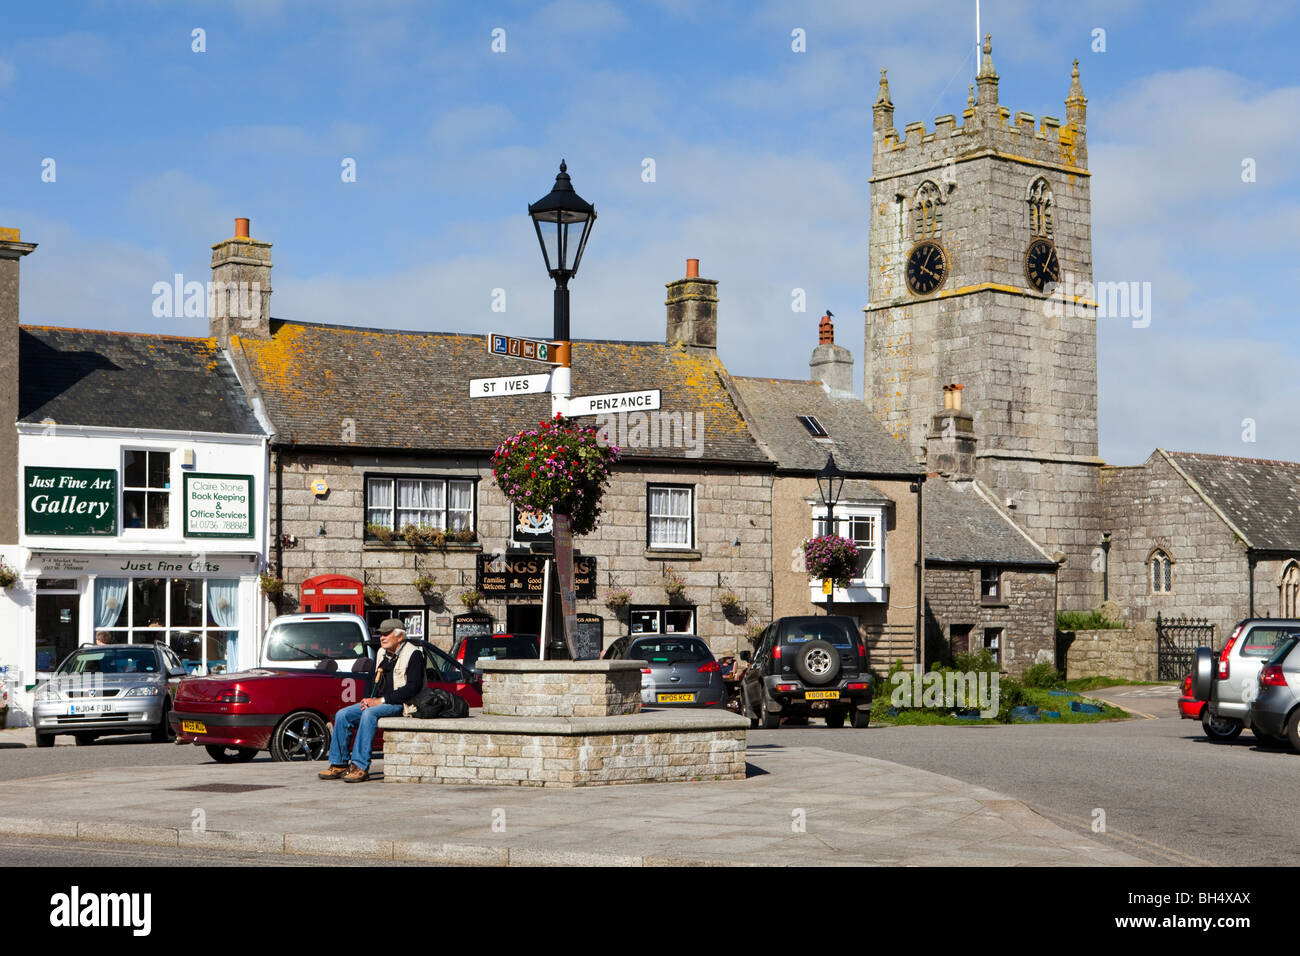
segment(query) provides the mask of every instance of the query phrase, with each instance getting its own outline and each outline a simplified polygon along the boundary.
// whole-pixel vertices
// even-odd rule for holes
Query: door
[[[79,614],[80,596],[75,593],[51,593],[38,590],[36,601],[36,669],[40,678],[48,677],[62,660],[77,648],[79,641]]]
[[[541,613],[542,609],[540,604],[513,604],[506,607],[506,633],[540,635],[542,620]]]

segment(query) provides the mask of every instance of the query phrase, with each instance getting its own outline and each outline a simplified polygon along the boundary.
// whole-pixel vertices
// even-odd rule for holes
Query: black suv
[[[864,648],[855,619],[843,616],[780,617],[763,632],[755,655],[743,650],[741,659],[751,664],[742,677],[741,712],[750,718],[752,727],[778,728],[782,717],[824,716],[829,727],[842,727],[847,716],[855,728],[868,727],[873,690]]]

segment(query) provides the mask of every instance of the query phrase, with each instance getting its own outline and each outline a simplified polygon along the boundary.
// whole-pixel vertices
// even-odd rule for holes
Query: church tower
[[[870,275],[865,327],[865,399],[881,423],[923,460],[931,417],[941,407],[944,385],[961,384],[977,438],[976,473],[1043,548],[1066,558],[1059,575],[1058,607],[1091,608],[1101,601],[1101,575],[1092,569],[1101,532],[1098,443],[1095,303],[1063,294],[1092,281],[1090,189],[1086,144],[1086,108],[1076,60],[1065,105],[1066,122],[1045,115],[1036,129],[1033,115],[1000,107],[990,37],[985,35],[981,65],[959,127],[953,115],[938,116],[932,133],[920,122],[908,124],[901,139],[893,125],[893,104],[884,70],[874,108],[873,167],[870,182]]]

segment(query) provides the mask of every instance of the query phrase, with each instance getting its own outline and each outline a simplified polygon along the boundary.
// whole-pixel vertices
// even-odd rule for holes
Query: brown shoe
[[[349,767],[332,765],[326,770],[318,773],[318,778],[324,780],[331,780],[343,778],[348,771]]]
[[[347,773],[342,776],[343,781],[350,783],[364,782],[370,779],[369,771],[356,767],[355,765],[351,765]]]

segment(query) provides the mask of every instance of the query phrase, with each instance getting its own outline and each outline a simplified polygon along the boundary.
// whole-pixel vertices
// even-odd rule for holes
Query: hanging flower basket
[[[6,589],[16,584],[19,579],[19,573],[2,559],[0,559],[0,589]]]
[[[366,603],[372,605],[384,605],[388,603],[386,591],[381,587],[374,585],[366,585],[363,589],[363,596]]]
[[[630,604],[631,596],[630,592],[625,589],[614,588],[607,590],[605,597],[605,603],[608,608],[613,611],[619,611],[625,608]]]
[[[741,604],[740,598],[734,591],[728,590],[722,592],[718,597],[718,602],[724,613],[733,614],[740,608]]]
[[[436,582],[434,578],[422,573],[413,580],[413,585],[417,591],[426,596],[436,588]]]
[[[675,571],[671,569],[666,569],[663,576],[663,586],[666,594],[669,599],[677,599],[682,597],[685,592],[686,586],[685,580]]]
[[[853,541],[836,535],[823,535],[806,540],[804,544],[805,567],[808,574],[813,577],[832,581],[835,587],[845,588],[856,574],[859,557],[857,547]]]
[[[618,459],[620,452],[616,446],[602,446],[597,429],[577,425],[558,414],[552,421],[539,423],[537,428],[520,432],[500,444],[492,457],[494,476],[504,495],[520,509],[570,515],[573,535],[583,535],[591,532],[599,521],[601,499],[610,474],[610,465]]]
[[[269,572],[264,572],[259,575],[259,580],[262,591],[264,595],[273,600],[277,600],[283,595],[285,588],[285,582],[280,578]]]
[[[482,601],[483,595],[478,590],[470,590],[460,593],[460,600],[467,610],[474,611]]]

